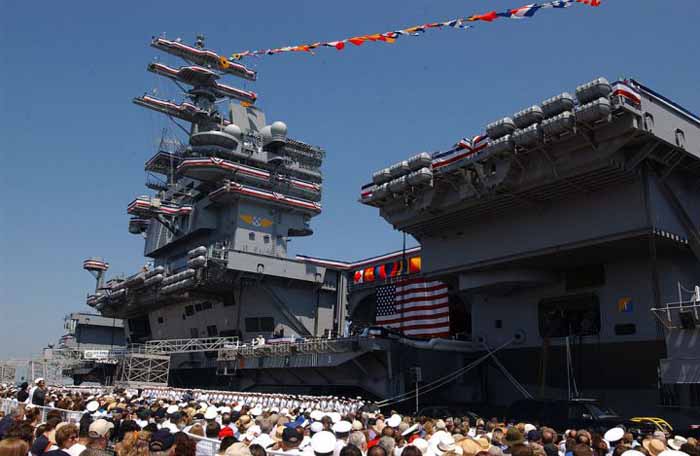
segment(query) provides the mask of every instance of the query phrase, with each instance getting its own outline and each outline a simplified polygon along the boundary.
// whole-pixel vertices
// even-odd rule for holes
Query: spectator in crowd
[[[24,456],[28,455],[29,447],[26,442],[20,439],[16,438],[7,438],[0,441],[0,456]]]
[[[29,394],[28,389],[29,386],[27,382],[23,382],[20,386],[20,388],[18,392],[17,393],[17,398],[18,402],[22,403],[26,403],[27,399],[29,398]]]
[[[35,380],[36,387],[33,390],[31,396],[31,404],[38,406],[44,406],[46,401],[46,391],[47,393],[45,382],[43,378],[39,378]]]
[[[70,456],[68,450],[78,441],[78,427],[73,424],[60,423],[55,432],[55,442],[58,448],[44,453],[45,456]]]

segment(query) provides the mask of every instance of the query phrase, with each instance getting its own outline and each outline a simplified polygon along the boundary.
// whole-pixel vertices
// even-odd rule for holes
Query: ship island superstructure
[[[335,332],[343,323],[344,294],[337,294],[339,273],[287,257],[287,243],[294,237],[312,235],[310,220],[321,212],[322,176],[320,168],[326,153],[320,148],[289,137],[284,122],[266,123],[265,114],[255,106],[257,94],[220,82],[227,75],[254,82],[257,72],[205,48],[201,35],[194,46],[163,38],[153,38],[151,47],[183,59],[183,66],[173,67],[157,62],[149,64],[147,70],[176,82],[184,91],[185,101],[164,100],[146,94],[135,98],[134,103],[190,125],[187,144],[162,143],[162,147],[145,164],[153,194],[137,196],[128,206],[129,232],[145,237],[145,254],[152,262],[128,277],[105,280],[105,263],[98,258],[87,260],[85,268],[97,276],[97,289],[86,301],[104,316],[124,318],[127,342],[134,344],[156,339],[215,338],[229,337],[231,341],[269,335],[312,337]],[[196,365],[189,357],[184,364]]]

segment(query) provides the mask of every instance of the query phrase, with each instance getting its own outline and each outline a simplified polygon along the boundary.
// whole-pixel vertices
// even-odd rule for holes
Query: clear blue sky
[[[175,97],[175,86],[145,71],[146,64],[159,54],[148,46],[151,36],[162,34],[191,43],[197,31],[207,33],[207,46],[227,54],[241,50],[337,39],[518,6],[525,0],[403,0],[206,2],[88,1],[31,2],[5,0],[0,11],[0,130],[2,162],[0,176],[4,196],[0,201],[0,357],[29,355],[62,335],[62,316],[72,311],[89,310],[83,300],[95,282],[80,266],[89,255],[101,255],[111,263],[111,272],[133,273],[142,263],[142,238],[128,234],[126,206],[134,196],[145,193],[143,162],[152,155],[165,118],[132,105],[131,98],[156,88],[160,96]],[[291,136],[326,148],[323,214],[313,220],[314,237],[294,240],[293,252],[343,259],[357,259],[401,247],[401,237],[371,208],[356,203],[359,188],[375,170],[418,152],[446,148],[462,136],[478,134],[487,123],[596,77],[633,76],[694,111],[700,111],[698,43],[699,0],[606,0],[598,9],[577,5],[570,9],[541,11],[533,20],[502,20],[467,31],[446,29],[415,38],[405,37],[393,45],[367,43],[359,48],[349,45],[343,53],[327,48],[313,56],[290,54],[249,60],[259,71],[259,82],[246,85],[257,92],[269,119],[287,122]]]

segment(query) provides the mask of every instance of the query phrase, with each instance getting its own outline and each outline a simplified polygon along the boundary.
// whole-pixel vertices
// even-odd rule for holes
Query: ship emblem
[[[257,227],[267,228],[274,224],[272,220],[262,217],[244,214],[239,217],[245,222],[250,225]]]

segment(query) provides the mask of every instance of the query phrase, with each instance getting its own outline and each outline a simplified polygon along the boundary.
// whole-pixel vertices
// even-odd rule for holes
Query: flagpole
[[[402,231],[403,236],[402,259],[402,270],[405,265],[406,269],[401,272],[407,275],[408,273],[408,266],[406,260],[406,232]],[[404,332],[403,328],[404,320],[404,307],[402,303],[401,313],[401,317],[400,332],[403,336]]]

